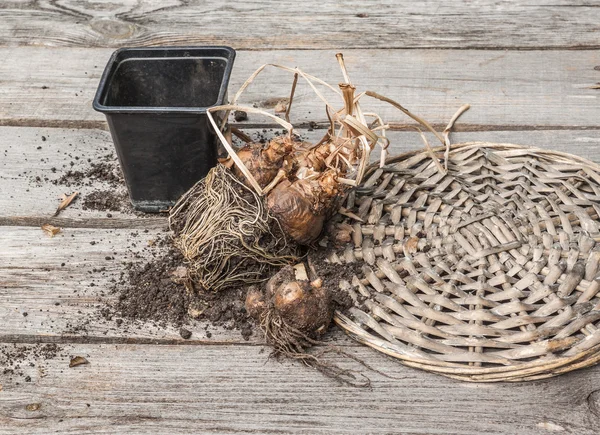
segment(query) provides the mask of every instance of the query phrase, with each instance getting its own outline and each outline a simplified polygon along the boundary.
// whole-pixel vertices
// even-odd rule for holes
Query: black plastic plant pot
[[[94,109],[105,114],[128,189],[131,202],[136,209],[148,212],[159,212],[173,205],[181,195],[207,174],[217,161],[218,140],[205,113],[208,107],[224,104],[227,98],[227,87],[236,52],[230,47],[161,47],[157,48],[125,48],[117,50],[110,59],[103,74],[93,104]]]

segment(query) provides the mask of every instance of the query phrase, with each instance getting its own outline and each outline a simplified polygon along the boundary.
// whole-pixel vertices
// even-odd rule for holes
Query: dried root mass
[[[191,279],[205,289],[218,290],[235,285],[242,285],[263,280],[265,272],[270,268],[287,264],[296,258],[296,250],[294,245],[287,242],[277,221],[271,217],[261,198],[245,185],[224,166],[219,165],[182,197],[170,213],[169,223],[175,234],[175,245],[180,249],[187,261]]]

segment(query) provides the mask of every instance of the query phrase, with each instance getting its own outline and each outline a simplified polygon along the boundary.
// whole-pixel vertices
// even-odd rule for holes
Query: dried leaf
[[[62,200],[55,213],[53,216],[58,216],[59,213],[71,204],[74,199],[76,198],[79,192],[74,192],[73,194],[69,195],[63,194],[61,198]]]
[[[45,232],[51,237],[53,237],[61,231],[61,228],[53,226],[54,225],[49,224],[45,224],[41,226],[41,229]]]
[[[85,364],[89,364],[89,362],[86,358],[79,356],[75,356],[77,357],[72,358],[69,364],[69,366],[70,368]]]
[[[274,110],[277,113],[283,113],[287,111],[288,101],[282,100],[277,103]]]

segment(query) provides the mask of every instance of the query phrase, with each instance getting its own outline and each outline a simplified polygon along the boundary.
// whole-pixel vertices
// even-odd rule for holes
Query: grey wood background
[[[470,102],[472,108],[459,120],[453,142],[480,140],[525,144],[566,151],[600,162],[600,7],[593,1],[514,2],[506,1],[389,1],[200,1],[8,0],[0,3],[0,347],[56,343],[63,349],[56,358],[21,367],[32,382],[10,380],[0,366],[0,434],[27,433],[389,433],[542,434],[546,433],[597,434],[600,423],[600,369],[596,367],[542,381],[520,384],[466,384],[411,369],[353,342],[334,329],[327,339],[390,375],[366,372],[373,384],[371,389],[346,388],[301,365],[270,360],[260,335],[244,341],[238,332],[211,327],[209,337],[202,322],[192,326],[192,340],[183,341],[176,330],[142,323],[120,328],[97,317],[98,307],[114,297],[106,293],[107,285],[135,255],[152,255],[146,243],[164,233],[165,216],[139,217],[126,210],[112,215],[84,209],[76,202],[57,218],[50,218],[65,188],[34,179],[58,178],[68,153],[94,159],[113,147],[104,118],[90,107],[103,67],[114,48],[124,46],[227,44],[239,50],[230,88],[230,96],[257,66],[269,62],[300,67],[335,84],[342,79],[333,54],[343,50],[352,79],[361,90],[370,89],[393,98],[442,129],[459,105]],[[311,140],[321,136],[325,120],[322,105],[305,85],[298,89],[292,118],[301,134]],[[392,153],[422,147],[411,120],[375,101],[368,104],[391,124]],[[250,87],[242,102],[264,106],[289,94],[290,76],[273,70]],[[252,116],[241,126],[251,133],[273,127],[264,119]],[[47,221],[64,228],[61,234],[50,240],[38,227]],[[67,364],[72,355],[85,356],[91,364],[69,369]],[[107,186],[95,183],[80,190],[82,194]],[[351,362],[331,357],[339,363],[358,370]],[[104,275],[88,273],[105,266]]]
[[[8,0],[2,2],[2,23],[0,27],[0,40],[3,44],[99,47],[113,47],[133,45],[174,45],[229,44],[243,50],[282,49],[418,48],[508,48],[512,49],[599,48],[597,33],[600,28],[600,12],[595,1],[556,0],[543,4],[534,0],[523,1],[518,5],[509,0],[452,0],[441,3],[429,0],[402,2],[391,0],[366,1],[350,0],[329,2],[312,0],[254,1],[243,2],[226,0],[216,3],[204,0],[150,0],[146,1],[126,0],[120,2],[71,0],[51,1]]]

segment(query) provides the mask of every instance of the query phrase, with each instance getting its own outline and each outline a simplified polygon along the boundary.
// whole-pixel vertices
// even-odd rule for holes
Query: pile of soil
[[[114,317],[122,319],[150,321],[161,327],[172,325],[179,328],[183,338],[190,338],[186,325],[195,320],[206,320],[208,324],[226,329],[239,331],[244,339],[248,340],[252,334],[255,327],[254,320],[247,314],[244,306],[248,287],[233,287],[224,289],[217,292],[209,291],[194,286],[188,278],[183,256],[173,245],[170,238],[166,237],[156,242],[161,253],[149,261],[127,263],[119,278],[110,289],[111,293],[117,295],[117,302],[113,307],[101,309],[104,318],[110,320]],[[329,250],[322,249],[310,253],[311,261],[324,285],[330,292],[335,308],[343,310],[352,306],[353,302],[347,293],[339,289],[339,281],[359,272],[355,264],[335,265],[324,262]],[[207,331],[207,338],[212,334]]]
[[[124,185],[124,179],[120,169],[116,160],[114,154],[110,153],[100,158],[100,162],[91,162],[89,167],[82,171],[78,170],[68,170],[59,178],[52,181],[52,184],[70,187],[75,187],[88,186],[92,185],[94,181],[101,181],[106,183],[113,188],[117,188]]]
[[[187,272],[184,259],[180,253],[172,244],[168,237],[156,243],[162,252],[150,261],[127,263],[117,282],[111,287],[111,292],[117,295],[117,303],[110,309],[103,309],[104,317],[119,316],[124,319],[151,321],[162,327],[171,324],[179,328],[183,338],[190,338],[190,332],[184,327],[194,320],[207,320],[210,324],[227,329],[239,330],[243,338],[247,340],[252,335],[253,325],[252,320],[247,316],[244,305],[247,288],[235,288],[225,289],[217,293],[197,288],[187,279]],[[209,338],[212,334],[207,330],[206,334]]]
[[[115,155],[111,152],[99,158],[94,162],[88,161],[89,167],[82,170],[75,170],[69,169],[58,178],[51,182],[56,185],[74,188],[80,188],[86,186],[92,186],[100,182],[108,186],[108,189],[98,189],[84,195],[80,199],[83,210],[90,210],[114,212],[127,212],[142,215],[134,211],[129,201],[124,178]]]
[[[328,289],[335,309],[345,310],[353,306],[353,301],[349,294],[344,290],[340,290],[339,283],[342,280],[350,280],[353,275],[360,275],[360,269],[362,266],[358,263],[335,264],[326,262],[327,257],[331,254],[331,251],[325,248],[321,248],[313,251],[309,255],[309,264],[313,266],[317,273],[318,277],[322,279],[324,287]]]

